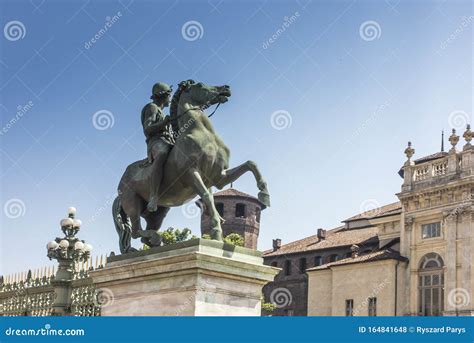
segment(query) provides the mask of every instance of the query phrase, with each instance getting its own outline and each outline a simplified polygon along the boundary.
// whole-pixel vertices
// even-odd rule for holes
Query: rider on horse
[[[147,208],[149,212],[156,212],[158,204],[159,189],[163,176],[163,169],[169,153],[174,144],[173,133],[169,116],[165,116],[163,110],[170,105],[170,97],[172,90],[170,86],[161,82],[157,82],[152,89],[152,96],[150,97],[153,101],[149,103],[142,109],[141,116],[141,121],[146,139],[147,147],[148,161],[151,165],[152,170],[151,177],[151,193]]]

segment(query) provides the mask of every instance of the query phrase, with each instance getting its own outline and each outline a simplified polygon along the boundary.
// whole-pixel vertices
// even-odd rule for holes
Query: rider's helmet
[[[171,94],[172,90],[172,87],[165,83],[162,82],[158,82],[154,84],[152,90],[152,97],[158,97]]]

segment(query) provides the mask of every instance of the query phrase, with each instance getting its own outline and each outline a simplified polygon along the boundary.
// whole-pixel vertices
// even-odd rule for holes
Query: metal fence
[[[0,277],[0,316],[49,316],[54,315],[53,310],[53,305],[55,297],[54,285],[55,273],[54,267],[14,274],[4,277]],[[100,316],[100,303],[98,291],[89,276],[89,272],[96,269],[105,267],[101,259],[96,258],[96,262],[93,266],[91,260],[87,263],[83,263],[75,266],[75,271],[71,280],[70,309],[70,314],[74,316]]]

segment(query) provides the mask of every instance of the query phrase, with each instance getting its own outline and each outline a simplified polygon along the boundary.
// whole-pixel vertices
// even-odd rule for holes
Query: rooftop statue
[[[211,86],[188,80],[181,82],[172,99],[169,116],[164,116],[163,109],[168,106],[171,88],[163,83],[157,83],[153,88],[152,103],[145,106],[142,112],[142,122],[148,145],[148,158],[130,164],[125,170],[118,187],[118,195],[113,204],[113,216],[119,238],[120,252],[125,253],[135,250],[131,246],[131,238],[141,238],[142,243],[152,246],[160,246],[161,240],[157,233],[170,208],[183,205],[197,196],[201,198],[204,207],[211,219],[211,239],[223,241],[221,223],[222,219],[215,208],[211,187],[220,189],[236,180],[246,172],[252,172],[256,180],[259,191],[258,198],[266,207],[271,205],[266,183],[254,161],[248,161],[236,167],[229,169],[229,161],[230,151],[215,131],[209,118],[204,111],[210,106],[226,103],[231,95],[230,86]],[[147,221],[146,230],[142,229],[140,221],[141,216]]]

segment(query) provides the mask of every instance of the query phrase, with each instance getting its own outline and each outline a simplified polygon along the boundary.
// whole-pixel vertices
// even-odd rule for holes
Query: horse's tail
[[[112,213],[115,226],[117,232],[119,236],[119,240],[120,252],[123,254],[131,251],[131,224],[130,219],[124,211],[122,207],[121,202],[119,196],[117,196],[114,201],[112,207]]]

